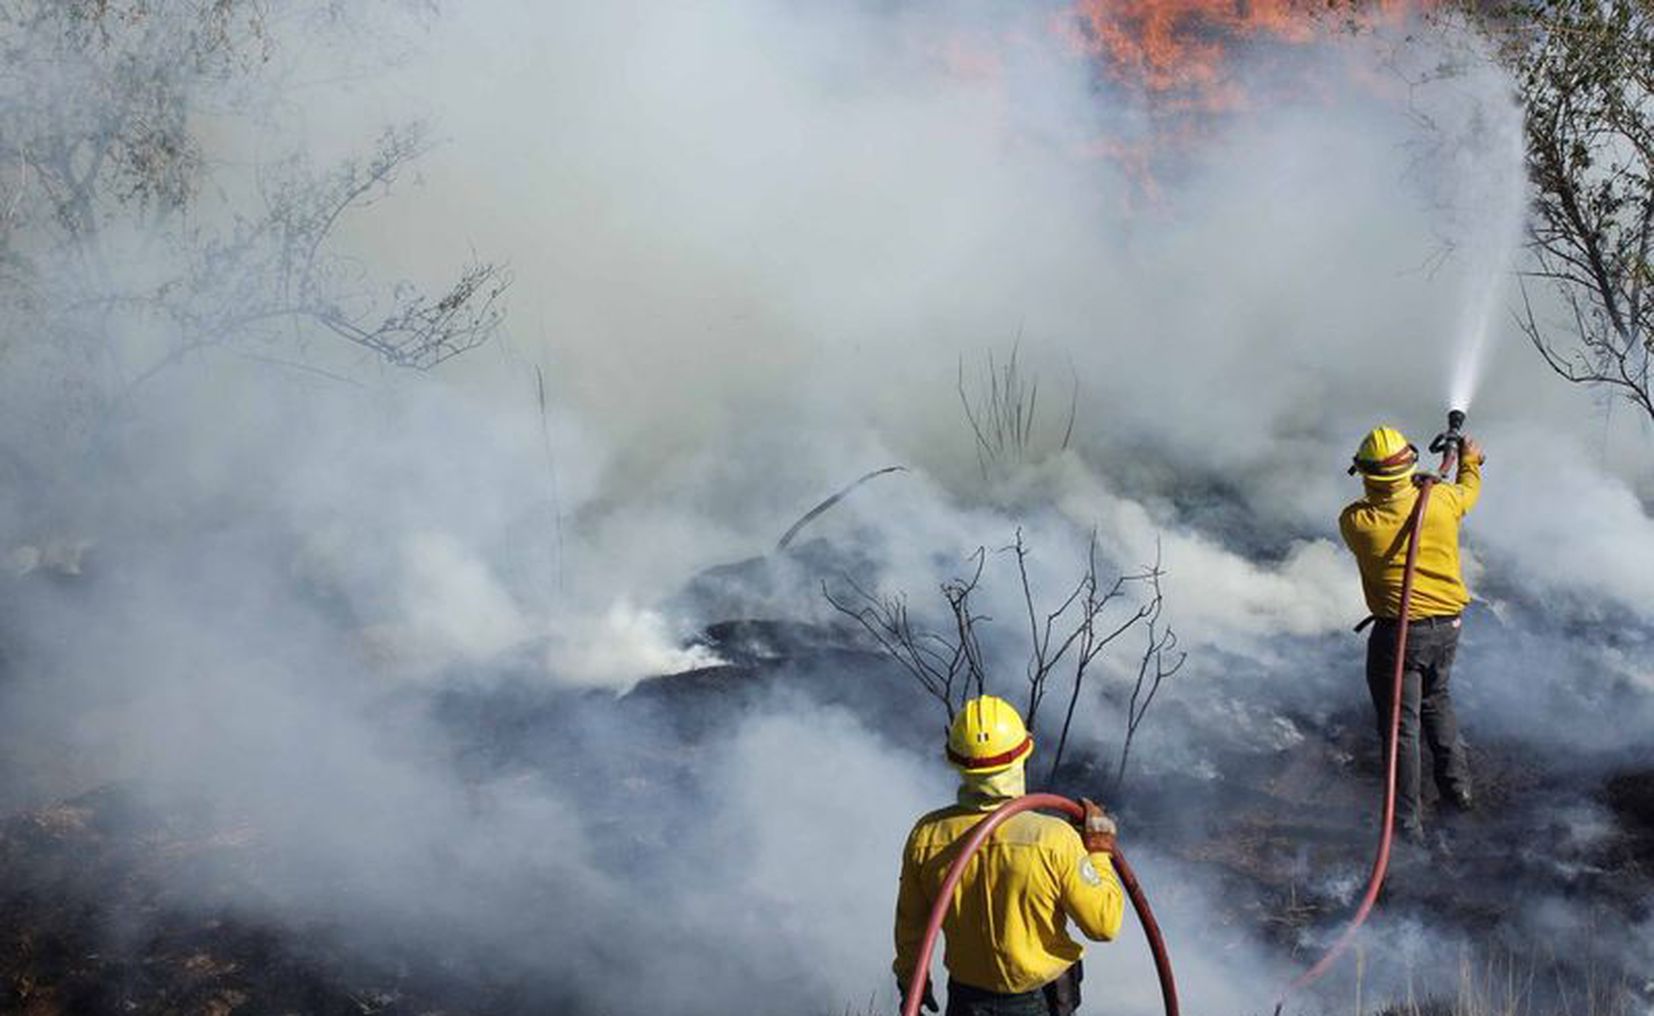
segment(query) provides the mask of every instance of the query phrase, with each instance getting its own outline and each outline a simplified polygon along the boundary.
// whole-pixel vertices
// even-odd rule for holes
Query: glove
[[[940,1011],[940,1007],[934,996],[931,978],[927,977],[924,986],[920,1009],[934,1013]],[[901,1008],[905,1009],[907,1004],[906,985],[905,981],[899,984],[899,990],[901,997]]]
[[[1081,803],[1084,809],[1084,816],[1081,826],[1082,839],[1086,850],[1090,853],[1103,853],[1112,854],[1115,850],[1117,826],[1114,820],[1095,802],[1086,798],[1081,798]]]
[[[1473,461],[1479,465],[1485,463],[1486,457],[1481,444],[1473,438],[1466,436],[1461,439],[1460,454],[1467,461]]]

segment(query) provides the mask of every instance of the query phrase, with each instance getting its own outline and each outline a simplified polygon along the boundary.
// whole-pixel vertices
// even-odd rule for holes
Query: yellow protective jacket
[[[1088,938],[1111,941],[1118,933],[1123,913],[1124,895],[1108,854],[1088,854],[1076,829],[1063,819],[1024,811],[1001,825],[968,863],[943,922],[945,966],[954,979],[980,989],[1003,993],[1025,992],[1045,985],[1082,957],[1083,947],[1069,936],[1066,926],[1070,917]],[[1003,800],[989,800],[977,806],[957,805],[923,815],[910,833],[904,851],[895,921],[896,958],[892,968],[903,986],[913,973],[930,910],[946,874],[970,829]]]
[[[1409,536],[1407,525],[1420,491],[1412,482],[1387,485],[1366,482],[1366,497],[1347,506],[1340,515],[1340,532],[1357,560],[1368,609],[1376,618],[1398,619]],[[1461,458],[1455,483],[1437,483],[1432,491],[1422,525],[1409,619],[1459,614],[1471,599],[1462,578],[1459,551],[1459,523],[1478,500],[1481,482],[1480,463]]]

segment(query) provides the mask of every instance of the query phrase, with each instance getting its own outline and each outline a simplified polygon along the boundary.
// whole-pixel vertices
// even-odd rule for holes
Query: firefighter
[[[1117,936],[1125,898],[1111,861],[1116,832],[1115,822],[1095,803],[1082,799],[1086,816],[1079,831],[1067,821],[1029,811],[1014,816],[993,832],[965,869],[943,921],[944,962],[949,972],[947,1016],[1067,1016],[1078,1009],[1082,948],[1067,932],[1070,919],[1087,938],[1105,942]],[[904,849],[895,919],[895,974],[904,993],[918,961],[917,954],[936,894],[969,831],[990,812],[1025,793],[1025,767],[1035,745],[1016,709],[1003,699],[986,695],[967,701],[952,721],[946,755],[962,776],[956,804],[921,816],[909,835]],[[938,1009],[927,978],[923,1004],[930,1012]]]
[[[1468,436],[1462,440],[1455,483],[1436,483],[1421,521],[1404,661],[1401,719],[1398,740],[1396,819],[1404,839],[1418,846],[1425,841],[1420,802],[1421,763],[1420,730],[1432,750],[1434,779],[1446,805],[1468,813],[1474,806],[1472,784],[1450,694],[1449,679],[1469,593],[1462,578],[1459,551],[1459,523],[1478,500],[1484,456],[1481,446]],[[1375,710],[1381,747],[1388,743],[1393,697],[1396,632],[1410,534],[1408,523],[1420,494],[1414,478],[1419,451],[1394,427],[1378,427],[1364,437],[1349,472],[1362,476],[1365,496],[1341,511],[1340,534],[1355,556],[1372,622],[1366,653],[1366,677]]]

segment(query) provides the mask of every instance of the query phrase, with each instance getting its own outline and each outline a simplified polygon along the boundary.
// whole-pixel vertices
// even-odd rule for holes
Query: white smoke
[[[899,840],[912,817],[950,794],[930,747],[939,716],[883,706],[888,690],[851,668],[828,679],[901,732],[897,745],[840,711],[785,697],[717,721],[709,744],[662,762],[666,734],[606,716],[531,737],[502,772],[464,772],[465,738],[428,720],[446,692],[526,687],[560,718],[575,689],[625,690],[644,677],[717,665],[718,653],[685,640],[707,617],[667,603],[702,570],[768,553],[791,522],[850,477],[898,461],[911,471],[862,488],[807,531],[843,553],[876,556],[881,589],[923,598],[985,546],[996,577],[982,598],[1006,633],[1022,608],[998,550],[1026,525],[1040,589],[1067,591],[1091,532],[1116,572],[1163,561],[1170,614],[1193,652],[1180,704],[1142,752],[1159,771],[1220,772],[1217,749],[1247,737],[1286,751],[1300,740],[1278,706],[1365,709],[1356,642],[1322,643],[1365,612],[1334,519],[1358,487],[1342,470],[1365,429],[1392,420],[1421,442],[1442,419],[1442,362],[1462,331],[1463,278],[1416,270],[1436,247],[1438,217],[1416,187],[1415,123],[1358,88],[1229,121],[1169,186],[1170,206],[1132,215],[1128,175],[1083,149],[1109,117],[1091,69],[1052,36],[1026,36],[1008,78],[960,76],[936,52],[953,33],[1000,28],[989,5],[583,4],[503,2],[451,6],[401,67],[301,104],[268,133],[327,152],[391,119],[429,115],[446,139],[409,186],[348,227],[359,259],[389,277],[441,278],[459,246],[511,261],[517,279],[508,333],[429,376],[392,377],[320,348],[302,354],[363,388],[205,353],[162,378],[132,413],[134,469],[118,476],[64,470],[74,524],[93,531],[88,602],[13,585],[35,670],[12,677],[0,709],[32,800],[121,779],[152,781],[243,814],[291,864],[284,914],[333,916],[371,940],[380,926],[452,929],[528,971],[552,959],[598,1009],[728,1012],[791,983],[823,1012],[891,996],[886,963]],[[1496,316],[1472,429],[1489,447],[1486,495],[1467,526],[1472,558],[1494,588],[1534,588],[1654,621],[1646,434],[1617,421],[1608,455],[1588,399],[1551,378]],[[1280,975],[1223,894],[1148,847],[1139,858],[1185,969],[1192,1012],[1262,1008]],[[1043,420],[1060,420],[1071,370],[1080,406],[1069,450],[1047,445],[987,491],[955,388],[959,371],[1016,340],[1042,380]],[[1507,733],[1551,738],[1533,702],[1563,701],[1582,684],[1577,664],[1506,679],[1467,641],[1468,706]],[[1131,938],[1095,954],[1094,981],[1123,1014],[1155,1010],[1141,943]],[[828,618],[812,581],[752,594],[780,617]],[[277,145],[261,131],[215,134],[225,165],[245,165]],[[1462,112],[1498,87],[1481,80],[1417,98]],[[1578,656],[1572,635],[1535,632],[1548,654]],[[1377,69],[1383,45],[1355,38],[1348,57]],[[1507,185],[1521,164],[1495,158],[1485,169]],[[549,384],[546,418],[535,401],[534,367]],[[675,766],[692,774],[696,791],[679,800]]]
[[[639,608],[623,600],[616,602],[597,619],[578,619],[553,639],[548,666],[549,673],[580,685],[628,686],[645,677],[676,674],[684,671],[721,665],[724,661],[714,652],[700,645],[683,645],[691,633],[673,630],[661,612]]]

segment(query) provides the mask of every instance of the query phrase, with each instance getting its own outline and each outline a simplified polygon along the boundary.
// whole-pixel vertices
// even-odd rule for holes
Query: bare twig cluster
[[[973,435],[980,468],[985,481],[1005,466],[1031,460],[1037,453],[1035,433],[1038,416],[1039,378],[1027,372],[1019,362],[1020,342],[1013,345],[1008,358],[999,362],[990,349],[974,392],[967,385],[964,361],[961,356],[958,366],[957,390],[968,425]],[[1078,380],[1076,375],[1070,395],[1066,424],[1057,450],[1067,449],[1071,441],[1078,407]]]
[[[953,631],[945,633],[914,625],[905,593],[879,596],[845,577],[854,599],[837,596],[823,583],[823,594],[831,606],[860,625],[890,657],[902,666],[944,709],[950,723],[959,704],[985,687],[985,674],[980,647],[976,638],[976,624],[989,619],[974,612],[969,600],[979,584],[986,561],[986,549],[980,548],[969,558],[975,564],[968,577],[951,579],[940,587],[954,619]]]
[[[1054,610],[1039,616],[1026,567],[1027,552],[1020,530],[1010,552],[1015,554],[1030,627],[1031,652],[1027,671],[1029,686],[1027,713],[1031,725],[1061,663],[1069,657],[1067,700],[1050,770],[1054,776],[1064,756],[1084,683],[1092,664],[1105,648],[1136,627],[1147,631],[1147,647],[1139,666],[1128,710],[1115,784],[1121,782],[1133,740],[1162,682],[1180,669],[1185,658],[1179,652],[1169,665],[1167,656],[1176,653],[1177,639],[1174,631],[1160,621],[1165,602],[1161,582],[1164,573],[1157,544],[1155,563],[1138,572],[1119,575],[1105,588],[1099,580],[1095,534],[1089,542],[1086,570],[1070,594]],[[1147,591],[1131,613],[1113,622],[1104,619],[1110,604],[1125,597],[1131,586]],[[1053,629],[1068,633],[1054,642]]]
[[[1139,615],[1145,635],[1145,644],[1127,707],[1126,726],[1114,780],[1116,788],[1123,782],[1131,749],[1138,729],[1145,718],[1165,680],[1175,675],[1187,660],[1187,654],[1179,649],[1179,640],[1173,628],[1162,621],[1164,601],[1161,585],[1162,572],[1157,548],[1157,561],[1145,578],[1152,591]]]
[[[1032,729],[1048,694],[1055,689],[1066,699],[1050,770],[1054,775],[1063,760],[1085,683],[1102,651],[1137,627],[1145,631],[1146,640],[1129,701],[1115,781],[1122,780],[1133,741],[1164,681],[1176,674],[1184,662],[1174,630],[1164,622],[1163,570],[1158,553],[1152,566],[1105,581],[1100,570],[1095,533],[1089,542],[1084,571],[1071,589],[1048,608],[1042,605],[1029,571],[1030,550],[1019,527],[1012,543],[997,552],[1014,560],[1027,627],[1024,716]],[[989,551],[981,546],[971,554],[968,574],[940,585],[950,622],[946,630],[936,630],[914,622],[905,593],[879,597],[847,578],[851,596],[836,595],[824,585],[823,593],[834,608],[857,623],[943,706],[950,721],[964,699],[988,690],[981,629],[991,618],[976,611],[971,598],[979,591]],[[1114,606],[1134,603],[1127,613],[1116,613]]]

